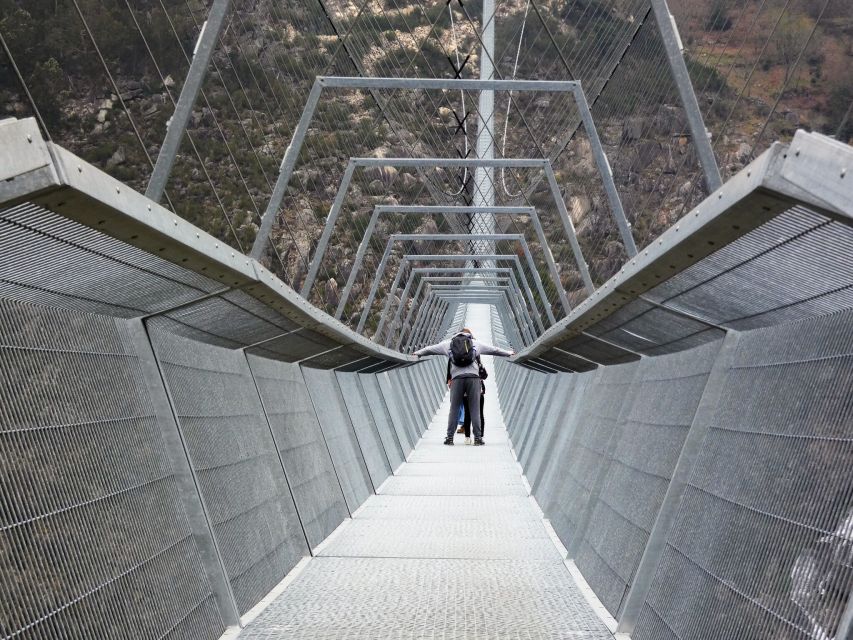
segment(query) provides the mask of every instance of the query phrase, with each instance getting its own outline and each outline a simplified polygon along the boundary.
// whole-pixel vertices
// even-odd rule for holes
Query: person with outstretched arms
[[[476,341],[469,328],[463,328],[460,332],[447,341],[425,347],[415,352],[416,357],[431,355],[442,355],[450,359],[451,381],[450,389],[451,399],[445,445],[453,445],[453,439],[456,428],[459,409],[466,395],[468,396],[467,408],[470,413],[475,438],[473,443],[478,446],[483,445],[480,406],[481,382],[478,358],[484,355],[493,355],[503,357],[511,357],[514,353],[486,343]]]

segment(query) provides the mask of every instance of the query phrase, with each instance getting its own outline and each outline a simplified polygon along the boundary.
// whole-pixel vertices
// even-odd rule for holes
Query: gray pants
[[[482,433],[480,407],[481,384],[480,377],[458,377],[452,380],[450,391],[450,397],[451,403],[448,422],[447,437],[452,439],[457,428],[458,411],[464,400],[464,396],[468,394],[468,401],[466,405],[466,411],[470,412],[471,420],[475,438],[482,438]]]

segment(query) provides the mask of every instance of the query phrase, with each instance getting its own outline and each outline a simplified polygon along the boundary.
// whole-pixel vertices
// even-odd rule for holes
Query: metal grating
[[[272,430],[309,543],[312,549],[336,529],[349,513],[305,383],[298,365],[284,363],[250,355],[248,359]]]
[[[381,439],[370,407],[367,401],[357,374],[336,372],[335,377],[340,389],[342,399],[358,441],[359,447],[372,481],[374,487],[381,485],[391,474],[392,470]]]
[[[302,373],[316,413],[350,512],[356,509],[375,491],[356,435],[342,398],[335,376],[335,372],[308,368],[302,368]]]
[[[404,460],[402,447],[393,424],[389,409],[385,401],[377,379],[377,374],[357,374],[366,399],[369,406],[392,471],[396,470]]]
[[[33,204],[27,203],[0,210],[0,246],[16,248],[0,254],[0,295],[8,297],[82,311],[125,317],[133,317],[165,310],[194,300],[223,286],[212,280]]]
[[[779,638],[797,640],[833,637],[853,584],[850,532],[853,521],[853,437],[849,426],[853,423],[853,312],[849,311],[742,334],[735,359],[727,373],[719,405],[711,418],[710,429],[694,467],[662,559],[633,636],[637,640],[668,638],[708,640],[724,637],[739,640]]]
[[[716,342],[693,350],[643,361],[638,377],[627,394],[605,468],[606,476],[576,558],[576,563],[599,598],[613,616],[619,614],[663,500],[720,344]]]
[[[178,337],[163,330],[164,320],[156,319],[150,323],[151,335],[185,440],[238,609],[241,614],[249,610],[284,577],[307,551],[307,545],[276,449],[245,357],[241,351],[232,351]]]
[[[576,418],[573,437],[564,450],[560,465],[563,473],[561,486],[557,488],[553,497],[554,512],[548,514],[557,533],[565,545],[569,547],[577,534],[582,516],[588,505],[601,470],[606,461],[608,444],[617,426],[624,399],[632,383],[638,364],[632,363],[606,368],[594,387],[586,395]]]
[[[0,469],[0,572],[3,576],[0,615],[0,638],[217,638],[224,629],[183,506],[154,411],[131,342],[122,325],[111,318],[0,298],[0,445],[4,461]]]
[[[739,238],[652,290],[649,297],[700,317],[711,322],[740,330],[744,330],[823,315],[853,306],[853,228],[798,205],[786,211],[749,233]]]

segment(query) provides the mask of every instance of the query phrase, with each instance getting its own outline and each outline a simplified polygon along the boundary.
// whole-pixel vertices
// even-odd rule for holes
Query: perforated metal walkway
[[[447,398],[409,459],[326,544],[285,591],[240,635],[240,640],[281,638],[386,640],[391,638],[480,639],[540,639],[611,640],[612,636],[580,593],[547,531],[538,509],[522,481],[520,466],[514,460],[499,408],[493,378],[487,380],[485,447],[465,446],[463,435],[456,435],[456,447],[442,446],[448,408]]]

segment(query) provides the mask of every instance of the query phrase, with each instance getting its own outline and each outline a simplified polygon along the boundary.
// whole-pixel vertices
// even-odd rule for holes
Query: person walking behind
[[[470,413],[475,439],[474,446],[483,445],[480,409],[481,385],[478,356],[485,355],[493,355],[507,357],[514,355],[513,351],[504,350],[489,344],[476,341],[469,328],[463,328],[461,332],[455,335],[449,340],[422,348],[413,354],[418,357],[429,355],[444,355],[450,359],[451,365],[450,407],[445,445],[453,445],[453,439],[456,428],[459,409],[467,395],[466,411]]]
[[[458,425],[457,434],[465,433],[465,445],[471,445],[471,417],[470,412],[465,409],[468,399],[466,394],[460,407],[460,411]],[[480,360],[478,355],[476,359],[478,365],[481,382],[480,408],[481,428],[482,437],[484,438],[485,426],[485,422],[484,405],[486,389],[484,381],[488,378],[488,373]],[[451,360],[448,359],[446,378],[448,389],[451,387]]]

